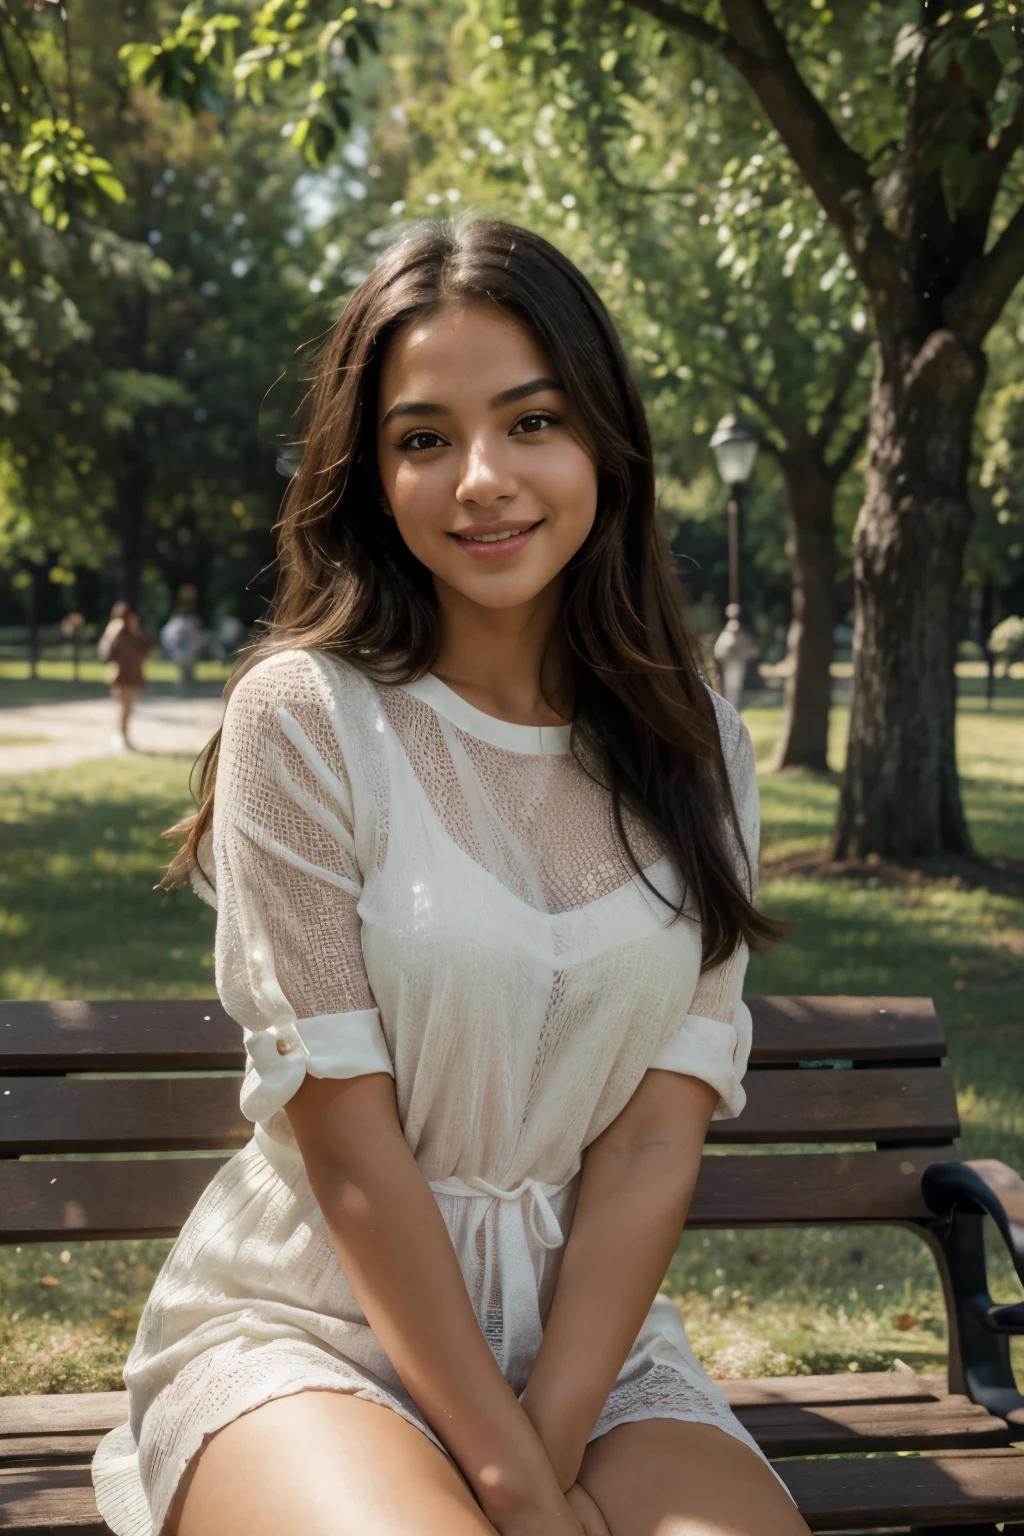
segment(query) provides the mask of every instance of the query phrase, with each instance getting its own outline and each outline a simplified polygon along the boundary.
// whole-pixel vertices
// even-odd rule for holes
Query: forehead
[[[415,381],[431,382],[430,399],[437,399],[441,388],[447,392],[471,384],[482,396],[552,370],[547,354],[530,326],[496,305],[474,303],[441,307],[408,321],[397,333],[387,351],[382,368],[381,387],[382,405],[386,398],[415,387],[420,398],[424,398]]]

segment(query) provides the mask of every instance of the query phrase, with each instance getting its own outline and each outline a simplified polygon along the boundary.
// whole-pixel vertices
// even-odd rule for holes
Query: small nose
[[[463,464],[456,492],[456,499],[462,504],[470,503],[487,508],[500,500],[514,497],[518,490],[518,483],[502,459],[501,449],[478,440],[470,446]]]

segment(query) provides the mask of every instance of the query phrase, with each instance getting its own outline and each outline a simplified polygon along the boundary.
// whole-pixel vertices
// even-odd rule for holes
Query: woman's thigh
[[[745,1444],[712,1425],[656,1418],[618,1426],[588,1445],[578,1480],[601,1509],[612,1536],[810,1536],[806,1524],[770,1470]]]
[[[374,1536],[402,1532],[404,1536],[495,1536],[457,1467],[423,1433],[390,1408],[341,1393],[313,1390],[274,1400],[247,1413],[213,1435],[189,1467],[162,1536]]]

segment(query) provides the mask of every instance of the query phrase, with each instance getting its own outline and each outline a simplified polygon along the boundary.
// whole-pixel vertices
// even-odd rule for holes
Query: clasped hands
[[[598,1505],[584,1487],[576,1480],[587,1441],[567,1433],[564,1422],[554,1429],[547,1426],[537,1404],[524,1395],[521,1401],[532,1422],[553,1470],[558,1489],[564,1490],[560,1502],[553,1489],[554,1498],[546,1501],[542,1498],[536,1506],[518,1510],[498,1520],[489,1516],[501,1536],[612,1536],[608,1525]]]

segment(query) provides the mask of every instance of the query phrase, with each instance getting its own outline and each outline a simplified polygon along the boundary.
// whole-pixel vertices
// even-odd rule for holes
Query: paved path
[[[116,728],[117,708],[112,699],[98,699],[0,707],[0,775],[30,773],[115,755],[111,737]],[[134,745],[141,753],[178,755],[194,758],[220,724],[224,704],[220,698],[144,697],[133,712],[132,731]],[[24,745],[11,743],[13,737],[29,738]]]

